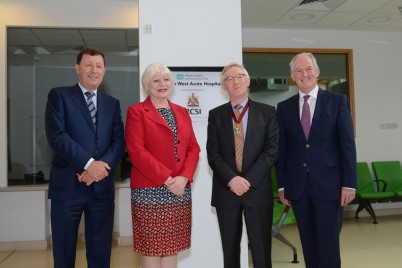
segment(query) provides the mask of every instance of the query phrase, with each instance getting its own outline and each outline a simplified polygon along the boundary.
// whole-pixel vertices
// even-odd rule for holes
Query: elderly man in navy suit
[[[88,267],[110,267],[111,245],[114,215],[114,169],[121,159],[125,147],[124,138],[124,127],[122,122],[120,104],[118,100],[99,92],[98,88],[102,81],[105,73],[105,58],[103,53],[96,49],[86,48],[78,54],[75,69],[78,76],[78,82],[75,86],[54,88],[49,92],[45,115],[46,133],[48,142],[54,153],[54,157],[52,161],[49,186],[49,199],[51,199],[51,219],[54,267],[59,268],[73,268],[75,264],[76,247],[80,220],[83,212],[85,213],[85,230],[86,252]]]
[[[277,113],[280,136],[279,143],[279,159],[277,165],[277,170],[279,194],[282,203],[292,206],[296,217],[303,249],[306,268],[341,268],[340,248],[339,237],[341,229],[343,214],[343,207],[350,203],[355,197],[356,180],[356,152],[354,136],[354,130],[349,108],[347,96],[324,90],[318,87],[317,81],[320,71],[315,57],[310,53],[302,53],[295,56],[290,63],[292,81],[296,82],[299,88],[298,94],[278,104]]]

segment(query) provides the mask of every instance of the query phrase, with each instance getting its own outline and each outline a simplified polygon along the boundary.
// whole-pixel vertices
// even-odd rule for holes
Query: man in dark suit
[[[271,106],[253,101],[248,98],[248,88],[250,84],[250,78],[245,68],[241,65],[233,63],[225,67],[221,74],[222,88],[227,91],[230,101],[210,111],[208,122],[207,153],[209,164],[213,172],[212,204],[216,209],[221,236],[225,268],[240,268],[240,245],[242,234],[242,219],[244,215],[254,267],[259,268],[271,267],[271,235],[273,207],[272,185],[270,171],[277,159],[278,147],[278,129],[275,108]],[[240,146],[236,144],[240,141]]]
[[[110,267],[111,244],[114,215],[114,168],[121,159],[125,147],[124,138],[124,127],[122,122],[120,104],[118,100],[103,94],[97,90],[105,74],[105,61],[103,53],[96,49],[87,48],[78,53],[75,69],[78,76],[78,84],[70,87],[62,87],[54,88],[49,92],[45,115],[46,131],[48,142],[54,152],[50,174],[49,191],[49,199],[51,199],[51,221],[54,264],[54,268],[71,268],[75,266],[75,258],[79,224],[83,211],[85,215],[85,230],[86,252],[88,267]]]
[[[292,205],[297,222],[302,243],[305,262],[307,268],[341,268],[339,237],[341,229],[343,214],[343,207],[350,203],[355,197],[356,180],[356,154],[353,125],[346,96],[321,89],[317,84],[317,79],[320,73],[315,57],[310,53],[302,53],[295,56],[290,63],[292,80],[296,82],[299,88],[298,94],[278,104],[277,111],[280,134],[279,151],[279,158],[277,166],[278,185],[280,198],[285,205]]]

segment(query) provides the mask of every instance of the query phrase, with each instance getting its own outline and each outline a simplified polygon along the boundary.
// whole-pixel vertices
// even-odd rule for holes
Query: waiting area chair
[[[358,213],[364,209],[370,214],[373,219],[373,224],[377,224],[377,218],[371,203],[391,200],[395,195],[395,193],[387,190],[387,183],[383,180],[373,180],[370,172],[368,162],[357,162],[357,181],[356,200],[358,203],[358,207],[355,213],[355,218],[358,219]],[[374,182],[377,184],[378,190],[376,191],[374,186]]]
[[[393,198],[394,201],[402,201],[402,170],[401,165],[399,161],[376,161],[372,163],[373,170],[377,180],[383,180],[387,183],[387,187],[386,191],[395,193],[395,196]]]
[[[277,184],[277,180],[276,173],[274,168],[272,168],[271,173],[272,182],[273,190],[274,203],[273,214],[273,222],[271,236],[277,239],[283,243],[291,248],[293,252],[293,259],[292,263],[299,263],[297,255],[297,250],[295,246],[283,236],[280,232],[281,227],[285,224],[292,224],[296,223],[295,217],[291,208],[291,207],[284,205],[280,202]]]

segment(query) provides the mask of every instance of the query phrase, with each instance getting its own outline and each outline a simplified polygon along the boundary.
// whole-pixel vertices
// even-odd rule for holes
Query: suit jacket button
[[[179,141],[178,139],[177,144],[180,144],[180,140]]]
[[[303,163],[303,167],[307,167],[307,163]]]
[[[177,159],[177,162],[180,162],[180,159]]]
[[[310,146],[309,144],[306,144],[306,147],[307,149],[311,147]]]

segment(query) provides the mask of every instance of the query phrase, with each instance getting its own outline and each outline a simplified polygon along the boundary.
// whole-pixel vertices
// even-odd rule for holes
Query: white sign
[[[209,111],[217,106],[221,105],[223,103],[228,101],[221,87],[220,78],[222,67],[170,67],[175,80],[174,92],[171,96],[171,101],[186,108],[193,122],[207,121]]]

